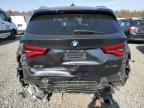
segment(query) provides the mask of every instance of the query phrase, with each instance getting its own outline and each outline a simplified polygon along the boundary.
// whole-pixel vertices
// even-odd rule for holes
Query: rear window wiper
[[[103,32],[97,32],[90,30],[74,30],[74,32],[73,30],[74,34],[78,35],[82,35],[95,34],[106,34]]]
[[[74,34],[79,35],[84,35],[91,34],[95,34],[95,31],[87,30],[74,30],[74,32],[73,30]]]

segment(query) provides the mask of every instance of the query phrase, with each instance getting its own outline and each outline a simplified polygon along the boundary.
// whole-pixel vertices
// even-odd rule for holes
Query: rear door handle
[[[0,24],[5,24],[3,22]]]

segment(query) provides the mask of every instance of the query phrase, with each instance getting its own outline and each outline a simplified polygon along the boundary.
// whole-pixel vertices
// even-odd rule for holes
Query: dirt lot
[[[94,105],[92,97],[88,95],[84,94],[64,94],[64,97],[62,98],[60,93],[55,93],[49,103],[43,103],[43,102],[39,100],[35,100],[31,97],[28,94],[27,98],[23,98],[20,93],[21,93],[22,89],[20,84],[18,81],[16,73],[16,69],[17,65],[16,60],[16,51],[19,43],[18,39],[14,41],[0,40],[0,108],[95,108]],[[134,44],[129,44],[132,53],[131,68],[131,72],[130,77],[128,81],[125,86],[119,89],[113,96],[115,103],[115,105],[116,103],[118,108],[144,108],[144,44],[132,43]]]

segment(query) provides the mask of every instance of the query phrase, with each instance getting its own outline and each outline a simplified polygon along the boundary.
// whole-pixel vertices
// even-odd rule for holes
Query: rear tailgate
[[[117,55],[122,52],[120,51],[119,46],[121,47],[124,43],[126,39],[125,35],[120,30],[119,25],[114,16],[102,14],[80,14],[68,13],[66,14],[42,15],[34,17],[30,20],[28,27],[22,41],[25,47],[24,50],[26,50],[25,55],[27,58],[27,62],[32,72],[37,76],[61,76],[74,77],[87,76],[96,77],[106,75],[110,75],[114,74],[120,70],[122,62],[123,55]],[[112,49],[109,51],[104,52],[103,47],[106,50]],[[73,31],[81,31],[77,33]],[[109,25],[109,27],[106,26]]]

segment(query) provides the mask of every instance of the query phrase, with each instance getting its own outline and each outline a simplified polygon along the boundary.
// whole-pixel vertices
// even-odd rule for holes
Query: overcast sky
[[[0,8],[2,8],[4,10],[9,10],[9,9],[13,10],[26,11],[30,10],[34,10],[42,6],[52,7],[59,6],[68,6],[72,3],[73,3],[78,6],[107,6],[109,8],[116,10],[122,9],[137,10],[144,10],[144,0],[0,0]]]

